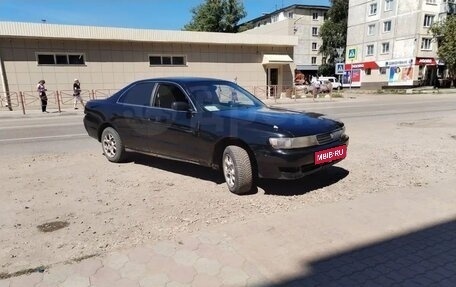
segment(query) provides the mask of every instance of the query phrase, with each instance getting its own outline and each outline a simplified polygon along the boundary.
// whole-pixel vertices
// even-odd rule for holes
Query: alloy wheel
[[[229,154],[225,154],[223,165],[223,168],[226,182],[228,185],[231,188],[235,186],[236,178],[235,170],[233,161]]]
[[[109,134],[106,134],[103,140],[103,148],[105,153],[108,157],[113,158],[116,154],[117,149],[116,144],[116,142],[112,134],[108,133]]]

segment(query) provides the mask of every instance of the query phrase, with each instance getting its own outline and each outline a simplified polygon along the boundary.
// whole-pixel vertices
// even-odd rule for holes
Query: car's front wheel
[[[126,153],[125,148],[121,139],[117,131],[111,127],[108,127],[103,130],[101,138],[102,149],[105,156],[109,161],[114,162],[122,162],[125,158]]]
[[[230,191],[236,194],[244,194],[249,192],[252,188],[253,179],[252,174],[252,167],[250,159],[248,154],[246,150],[238,146],[231,145],[226,147],[223,153],[222,163],[225,180],[227,184]]]

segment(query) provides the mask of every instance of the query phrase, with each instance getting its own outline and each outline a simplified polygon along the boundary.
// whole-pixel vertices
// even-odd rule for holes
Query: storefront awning
[[[437,65],[437,63],[436,59],[432,58],[427,58],[417,57],[415,61],[415,64],[418,65]]]
[[[293,60],[289,55],[281,54],[264,54],[262,63],[263,65],[268,64],[288,64],[293,62]]]
[[[356,63],[352,63],[354,64],[348,63],[346,63],[345,66],[345,70],[356,69],[376,69],[379,67],[377,63],[374,61],[368,61],[370,62]]]
[[[318,66],[316,65],[296,65],[296,70],[305,71],[318,71]]]

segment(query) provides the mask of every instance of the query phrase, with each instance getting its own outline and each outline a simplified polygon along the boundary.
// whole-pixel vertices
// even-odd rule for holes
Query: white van
[[[327,77],[321,76],[317,79],[323,83],[326,81],[328,81],[332,83],[332,85],[333,89],[337,89],[342,88],[342,86],[338,79],[335,77],[331,77],[333,76]]]

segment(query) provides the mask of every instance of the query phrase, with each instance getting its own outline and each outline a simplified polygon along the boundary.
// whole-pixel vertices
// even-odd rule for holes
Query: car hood
[[[223,118],[249,122],[259,124],[272,131],[288,133],[292,136],[304,136],[329,132],[339,128],[344,124],[338,121],[326,118],[323,114],[318,113],[293,111],[284,109],[263,107],[258,109],[254,108],[231,110],[226,110],[216,113]]]

